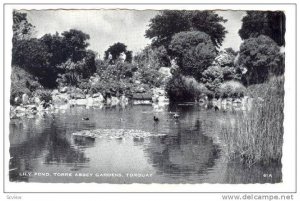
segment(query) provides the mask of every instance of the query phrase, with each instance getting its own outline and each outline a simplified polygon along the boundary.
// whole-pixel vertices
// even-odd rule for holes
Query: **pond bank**
[[[25,105],[21,104],[17,106],[10,106],[10,119],[25,117],[29,118],[33,118],[37,115],[43,115],[46,113],[55,113],[61,110],[65,110],[72,107],[84,107],[88,108],[93,107],[95,108],[112,107],[118,106],[125,107],[129,104],[138,105],[152,105],[155,111],[158,112],[162,111],[166,105],[169,105],[169,101],[163,92],[161,93],[154,93],[150,99],[149,97],[145,99],[141,98],[136,99],[131,97],[131,98],[126,97],[123,95],[120,97],[116,97],[104,98],[101,93],[91,95],[87,95],[83,98],[78,96],[73,97],[65,93],[61,93],[53,92],[52,101],[48,103],[39,100],[35,102],[31,102]],[[197,104],[202,107],[208,109],[213,109],[216,111],[250,111],[252,107],[253,102],[253,98],[245,97],[241,99],[214,99],[209,101],[207,100],[200,101],[193,104]],[[182,105],[187,103],[185,103],[178,103]],[[35,98],[36,101],[39,98]]]
[[[36,115],[50,112],[51,113],[57,112],[57,110],[65,110],[71,107],[80,106],[101,108],[105,107],[113,107],[118,105],[125,108],[130,102],[134,105],[152,105],[156,111],[161,111],[165,105],[170,104],[165,90],[161,88],[155,88],[150,91],[146,92],[145,91],[137,92],[131,96],[122,95],[118,97],[109,95],[102,95],[100,92],[92,94],[86,94],[83,90],[76,88],[62,87],[62,88],[51,91],[48,102],[42,101],[40,97],[34,97],[30,98],[25,94],[22,95],[21,104],[10,107],[10,118],[16,118],[25,117],[32,118]],[[210,109],[228,111],[250,111],[253,103],[253,98],[246,96],[242,98],[222,98],[209,100],[205,97],[196,102],[201,106]],[[258,99],[262,102],[263,102],[263,99]]]

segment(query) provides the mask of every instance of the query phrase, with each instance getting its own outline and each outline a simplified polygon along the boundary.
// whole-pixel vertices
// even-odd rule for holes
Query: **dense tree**
[[[181,32],[174,35],[172,39],[171,43],[169,47],[173,54],[176,58],[177,63],[180,68],[180,72],[184,75],[192,76],[199,81],[201,77],[201,73],[209,66],[210,66],[212,62],[216,56],[216,50],[211,40],[209,35],[203,32],[195,31],[189,32]]]
[[[20,40],[27,39],[31,38],[35,28],[32,24],[28,22],[26,13],[22,13],[15,10],[13,12],[13,42],[17,41],[15,40]]]
[[[113,55],[112,56],[112,60],[115,61],[118,59],[119,59],[120,54],[123,52],[124,52],[126,56],[126,60],[124,61],[131,62],[132,60],[132,51],[128,51],[127,48],[127,46],[125,44],[118,42],[114,44],[108,48],[105,52],[105,59],[106,61],[109,57],[109,54]]]
[[[19,66],[32,74],[38,78],[40,82],[44,87],[51,88],[55,87],[57,84],[56,80],[57,80],[59,74],[62,75],[67,73],[72,74],[71,71],[75,71],[81,78],[86,78],[93,74],[96,70],[95,63],[95,53],[87,49],[89,36],[81,31],[72,29],[64,32],[60,35],[57,33],[53,35],[47,34],[40,38],[24,39],[20,39],[13,44],[12,64]]]
[[[240,53],[238,59],[237,65],[242,68],[246,68],[247,72],[243,75],[243,80],[246,85],[253,84],[265,82],[271,75],[282,75],[284,72],[284,55],[280,51],[280,47],[270,38],[268,36],[260,35],[259,37],[246,39],[240,46]]]
[[[53,35],[49,34],[46,34],[40,38],[41,42],[45,44],[47,46],[48,52],[52,54],[53,58],[51,62],[52,65],[56,65],[64,62],[70,59],[75,62],[79,61],[86,57],[87,53],[86,47],[87,48],[89,44],[87,41],[89,39],[89,35],[84,33],[83,32],[79,30],[72,29],[64,32],[60,35],[57,33]]]
[[[285,45],[285,39],[284,37],[286,29],[286,20],[284,12],[280,11],[247,11],[247,15],[243,17],[242,22],[242,26],[240,30],[239,29],[239,34],[242,39],[247,39],[253,37],[257,37],[260,35],[264,35],[268,36],[274,40],[279,46]]]
[[[62,42],[65,47],[66,54],[70,56],[71,59],[75,62],[82,60],[84,58],[86,51],[86,49],[89,45],[90,44],[86,41],[90,39],[90,35],[86,34],[79,30],[73,29],[68,30],[70,31],[66,31],[61,34],[63,38],[62,37]]]
[[[191,20],[191,30],[197,30],[203,32],[204,32],[210,36],[213,43],[216,47],[217,47],[221,46],[227,32],[224,26],[220,23],[224,23],[228,21],[227,20],[217,14],[213,11],[193,11],[190,13],[188,13],[189,19],[190,22]]]
[[[96,67],[95,60],[96,54],[95,52],[91,50],[87,50],[84,55],[84,58],[83,58],[85,65],[81,73],[83,77],[83,78],[87,78],[94,74],[96,71]]]
[[[56,78],[55,73],[55,69],[50,67],[49,62],[51,58],[51,54],[47,51],[47,47],[42,43],[41,43],[39,39],[34,38],[27,40],[20,40],[14,44],[12,51],[12,64],[20,67],[24,69],[33,75],[37,77],[42,85],[46,86],[51,87],[55,86],[55,80]]]
[[[163,46],[161,46],[157,48],[149,45],[150,46],[146,46],[141,52],[136,55],[135,54],[134,60],[141,68],[148,67],[157,70],[161,67],[171,66],[170,65],[170,61],[166,48]]]
[[[66,46],[63,42],[63,38],[57,33],[53,35],[49,34],[46,34],[40,38],[40,40],[47,48],[47,53],[48,51],[51,55],[52,56],[49,62],[51,66],[55,66],[62,63],[66,61],[70,56],[66,50]]]
[[[149,28],[146,32],[145,36],[152,39],[152,45],[158,47],[162,45],[167,49],[172,39],[172,36],[177,33],[187,31],[199,31],[207,33],[210,36],[213,43],[217,47],[221,45],[225,36],[226,32],[225,28],[221,23],[228,21],[220,16],[213,11],[194,11],[172,10],[167,10],[165,11],[161,11],[161,13],[152,18],[150,22]]]

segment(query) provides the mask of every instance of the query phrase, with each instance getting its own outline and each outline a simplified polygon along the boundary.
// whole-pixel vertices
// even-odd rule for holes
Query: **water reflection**
[[[119,107],[102,109],[77,107],[61,112],[34,119],[12,120],[10,124],[10,152],[11,156],[10,165],[10,181],[43,182],[82,182],[113,183],[201,183],[273,183],[281,181],[281,166],[275,165],[271,167],[262,167],[255,165],[250,168],[245,166],[239,162],[231,163],[226,162],[222,153],[222,142],[218,137],[221,130],[221,125],[230,122],[234,124],[235,119],[244,113],[216,111],[212,108],[208,109],[194,104],[175,104],[167,107],[163,110],[154,110],[152,106],[135,106],[123,108]],[[153,173],[153,177],[145,179],[141,178],[128,178],[124,177],[118,178],[98,178],[94,177],[84,178],[46,178],[48,179],[19,174],[23,172],[75,172],[82,173],[86,172],[93,173],[117,173],[125,175],[129,173]],[[72,136],[73,132],[93,129],[136,129],[153,133],[154,136],[143,138],[126,138],[112,139],[108,138],[94,139]],[[267,172],[273,175],[272,179],[267,179],[260,176]],[[159,117],[159,122],[153,122],[153,115]],[[181,115],[178,120],[173,118],[174,113]],[[83,121],[81,117],[88,117],[90,121]]]
[[[214,166],[216,158],[218,158],[219,151],[217,146],[213,144],[212,140],[208,137],[192,132],[185,131],[185,134],[178,133],[178,136],[167,136],[161,137],[157,139],[152,139],[150,143],[145,150],[147,156],[150,164],[155,168],[158,174],[163,174],[164,176],[179,180],[192,183],[201,181],[201,176]]]

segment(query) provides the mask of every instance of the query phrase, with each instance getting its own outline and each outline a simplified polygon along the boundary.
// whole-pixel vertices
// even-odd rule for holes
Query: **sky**
[[[141,11],[135,10],[29,10],[21,12],[26,12],[29,22],[36,27],[35,36],[40,37],[47,33],[55,34],[56,32],[61,33],[70,29],[78,29],[90,35],[89,48],[99,53],[99,57],[103,59],[104,51],[107,49],[113,44],[117,42],[121,42],[127,45],[127,49],[133,51],[134,54],[143,49],[146,45],[151,43],[151,39],[145,38],[145,31],[148,27],[151,18],[152,18],[160,12],[153,10],[145,10]],[[222,48],[231,47],[235,50],[238,50],[241,42],[238,32],[241,26],[241,18],[245,15],[245,11],[215,11],[229,21],[223,24],[228,32],[225,37]]]

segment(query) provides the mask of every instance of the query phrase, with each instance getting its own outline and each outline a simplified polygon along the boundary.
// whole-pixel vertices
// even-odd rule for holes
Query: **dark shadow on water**
[[[233,123],[238,114],[228,112],[214,111],[214,109],[207,109],[196,104],[186,103],[188,104],[170,104],[165,111],[155,111],[152,106],[129,106],[125,108],[116,107],[99,109],[91,108],[72,108],[64,113],[53,114],[40,119],[10,121],[10,151],[11,157],[9,166],[10,170],[9,176],[11,181],[20,181],[31,182],[32,178],[18,174],[24,172],[42,171],[51,169],[69,172],[76,171],[96,172],[107,171],[127,171],[127,163],[132,155],[137,154],[136,159],[144,162],[133,161],[140,165],[133,166],[137,172],[147,170],[155,172],[154,180],[136,180],[140,183],[248,183],[277,183],[282,181],[281,165],[272,164],[266,167],[255,164],[250,168],[239,161],[231,162],[223,162],[222,144],[216,140],[220,131],[220,124]],[[132,129],[144,131],[159,135],[146,138],[136,137],[132,138],[102,139],[77,138],[72,136],[72,132],[92,129]],[[121,165],[114,157],[110,157],[111,152],[123,160]],[[160,119],[157,123],[152,120],[154,115]],[[84,180],[88,182],[103,182],[98,180]],[[180,115],[177,120],[172,116],[176,113]],[[82,117],[88,117],[90,121],[83,121]],[[81,182],[81,180],[71,180],[67,182]],[[126,153],[120,153],[114,150],[121,150]],[[36,182],[50,182],[48,181],[40,181],[36,178]],[[118,180],[114,183],[124,182]]]
[[[85,156],[84,150],[78,148],[78,147],[83,148],[93,146],[93,142],[79,142],[75,140],[70,136],[66,134],[67,128],[59,128],[55,126],[55,121],[48,119],[39,126],[41,128],[37,133],[37,130],[32,130],[31,124],[33,120],[28,122],[28,124],[25,128],[15,128],[16,125],[12,124],[10,126],[11,133],[10,136],[11,145],[10,150],[10,156],[11,156],[9,168],[10,169],[9,176],[10,181],[23,181],[28,182],[30,177],[21,173],[28,172],[34,172],[40,157],[45,165],[55,165],[62,164],[70,167],[74,170],[78,170],[84,167],[77,164],[85,164],[89,162],[89,158]],[[23,135],[22,141],[14,139],[21,135]],[[33,131],[33,136],[30,135]]]
[[[55,132],[50,135],[50,142],[48,147],[47,148],[48,153],[45,157],[45,164],[51,164],[56,163],[58,164],[63,163],[61,164],[67,163],[71,164],[82,163],[87,163],[90,159],[86,158],[84,152],[74,146],[73,147],[67,139],[68,138],[63,138],[59,136],[56,132]]]
[[[218,146],[214,144],[212,139],[204,135],[202,130],[200,121],[196,119],[194,127],[182,129],[180,122],[177,125],[177,133],[171,133],[165,136],[157,138],[152,138],[149,144],[145,145],[145,152],[150,162],[156,170],[158,175],[162,175],[168,178],[164,183],[177,183],[180,181],[190,183],[200,183],[203,175],[211,168],[215,165],[215,160],[219,158],[220,151]]]

